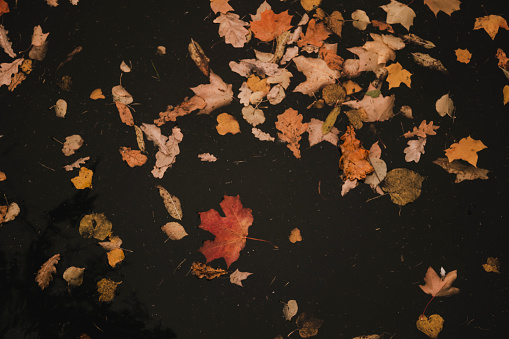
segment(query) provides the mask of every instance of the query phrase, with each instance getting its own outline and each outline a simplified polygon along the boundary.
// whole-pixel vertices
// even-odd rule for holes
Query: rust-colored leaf
[[[289,107],[284,113],[278,115],[278,120],[275,124],[277,129],[282,133],[278,133],[278,137],[282,140],[288,142],[287,147],[292,151],[296,158],[301,158],[300,151],[300,142],[302,134],[307,131],[308,123],[302,123],[303,116],[295,110]]]
[[[355,129],[351,126],[347,126],[347,130],[343,136],[339,138],[345,142],[340,146],[342,153],[339,163],[339,167],[343,172],[342,178],[345,182],[347,180],[364,179],[366,175],[374,171],[374,170],[368,160],[369,155],[369,151],[361,147],[361,143],[355,136]]]
[[[122,283],[123,282],[116,282],[112,280],[105,278],[104,278],[97,282],[98,293],[99,292],[100,293],[99,300],[99,301],[104,302],[109,302],[113,300],[115,296],[115,292],[118,285]]]
[[[287,11],[277,14],[275,14],[272,10],[268,9],[261,13],[261,20],[251,22],[250,28],[256,38],[262,41],[268,42],[276,39],[279,35],[288,30],[292,27],[290,23],[293,16],[289,15]]]
[[[155,120],[154,119],[154,124],[158,126],[162,125],[168,121],[176,121],[177,117],[186,115],[194,111],[199,109],[203,109],[207,104],[204,99],[197,95],[195,95],[189,99],[184,101],[176,107],[168,106],[167,110],[159,113],[160,118]]]
[[[141,166],[146,163],[147,159],[146,155],[142,154],[140,150],[133,150],[132,151],[130,147],[121,147],[119,150],[122,157],[122,160],[126,161],[127,163],[130,167]]]
[[[119,112],[120,117],[123,123],[124,123],[129,126],[134,126],[134,120],[132,115],[128,107],[123,103],[119,101],[115,101],[116,106]]]
[[[60,259],[60,254],[55,254],[44,263],[39,270],[35,279],[42,291],[43,290],[49,285],[49,284],[53,279],[52,274],[56,273],[56,269],[55,266],[58,262]]]
[[[308,45],[313,45],[319,47],[323,45],[325,39],[330,35],[330,31],[329,31],[324,23],[319,21],[317,24],[315,18],[309,21],[307,29],[305,34],[301,33],[300,38],[297,42],[298,47],[302,47]]]
[[[438,275],[432,267],[429,267],[427,271],[424,280],[426,285],[418,285],[426,294],[430,294],[434,297],[439,297],[450,296],[458,293],[461,291],[457,288],[451,286],[457,277],[457,271],[455,270],[448,273],[443,279]]]

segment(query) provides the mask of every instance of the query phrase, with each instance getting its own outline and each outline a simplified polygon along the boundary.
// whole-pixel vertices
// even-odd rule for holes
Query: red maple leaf
[[[223,257],[227,263],[227,268],[240,257],[240,252],[245,246],[248,230],[253,221],[252,210],[244,207],[241,202],[239,196],[234,197],[225,195],[223,200],[220,205],[226,217],[222,217],[216,210],[212,209],[206,212],[199,212],[201,223],[198,227],[210,232],[217,237],[213,240],[205,241],[203,245],[199,250],[207,258],[207,263],[215,259]]]

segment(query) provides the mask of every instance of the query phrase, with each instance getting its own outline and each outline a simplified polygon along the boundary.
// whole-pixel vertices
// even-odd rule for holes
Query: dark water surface
[[[269,51],[271,45],[251,43],[242,49],[235,49],[220,39],[208,1],[81,1],[77,7],[63,0],[60,6],[52,9],[43,1],[8,1],[12,11],[0,17],[16,52],[28,49],[35,24],[50,32],[47,59],[35,63],[33,73],[12,93],[0,87],[0,170],[7,174],[7,181],[0,182],[0,195],[19,204],[22,212],[15,220],[0,226],[0,330],[4,338],[76,338],[85,332],[92,338],[272,338],[289,333],[297,327],[282,317],[282,301],[297,299],[299,310],[324,320],[317,338],[350,338],[365,334],[383,334],[385,338],[426,338],[414,325],[430,297],[418,288],[428,266],[459,271],[455,286],[463,291],[457,296],[432,301],[426,315],[438,313],[446,320],[440,338],[509,338],[507,326],[509,303],[507,264],[508,219],[507,164],[508,145],[504,122],[509,107],[502,104],[502,89],[508,82],[497,66],[496,49],[503,48],[507,53],[509,32],[502,29],[493,42],[483,30],[473,31],[475,18],[494,13],[509,18],[506,1],[465,1],[451,17],[440,13],[437,17],[419,0],[410,4],[417,15],[410,31],[438,45],[432,51],[409,45],[397,53],[396,60],[412,73],[412,88],[382,88],[383,95],[396,94],[396,110],[407,104],[414,109],[414,121],[398,116],[386,122],[367,124],[357,133],[366,148],[379,139],[388,147],[381,154],[389,169],[407,167],[426,177],[420,198],[401,209],[386,196],[368,201],[377,195],[365,184],[342,197],[338,170],[339,152],[332,144],[322,143],[310,148],[305,134],[301,143],[302,159],[296,159],[282,142],[260,142],[251,135],[249,126],[242,118],[238,101],[209,115],[191,115],[177,119],[184,136],[176,162],[160,180],[150,174],[157,149],[148,141],[149,163],[132,169],[121,160],[118,149],[123,146],[137,148],[133,128],[122,124],[111,98],[111,88],[120,83],[120,62],[132,62],[133,72],[122,75],[121,84],[134,96],[135,123],[151,123],[168,104],[176,105],[192,93],[189,88],[208,82],[188,56],[187,46],[191,38],[199,42],[210,59],[212,68],[237,93],[243,79],[228,68],[228,61],[254,57],[253,47]],[[269,240],[280,247],[276,252],[270,245],[250,240],[230,270],[254,272],[240,288],[226,278],[209,281],[188,275],[191,262],[206,260],[197,250],[211,234],[196,227],[201,223],[197,212],[218,209],[224,195],[239,195],[244,206],[253,210],[254,221],[248,235]],[[432,163],[450,145],[469,135],[489,146],[479,153],[478,167],[489,169],[489,179],[454,183],[454,176]],[[113,233],[122,238],[127,258],[115,269],[109,267],[105,251],[92,239],[83,239],[77,229],[84,214],[103,212],[113,224]],[[291,90],[305,78],[292,63],[288,68],[294,75],[285,101],[264,110],[267,121],[259,127],[275,136],[277,115],[291,106],[305,117],[324,120],[331,109],[305,109],[314,99]],[[189,236],[179,241],[166,241],[160,227],[171,220],[155,186],[162,185],[183,202],[183,222]],[[407,140],[400,136],[425,119],[441,126],[436,135],[428,138],[420,163],[405,163],[403,151]],[[322,1],[325,11],[340,10],[347,20],[355,9],[364,9],[371,19],[385,20],[384,1]],[[94,171],[93,189],[76,190],[70,181],[78,172],[65,172],[61,167],[85,155],[92,158],[86,166]],[[353,57],[345,48],[363,45],[377,28],[359,31],[346,22],[342,38],[332,37],[330,42],[339,42],[339,55]],[[62,255],[51,285],[42,292],[33,279],[40,266],[56,252]],[[241,134],[219,136],[215,129],[217,113],[232,113],[241,125]],[[446,75],[414,65],[410,52],[428,53],[442,61],[450,73]],[[122,282],[112,303],[99,303],[96,282],[105,277]],[[442,118],[435,112],[435,101],[448,91],[457,106],[456,119]],[[69,291],[62,275],[68,266],[86,267],[83,285]],[[86,142],[73,157],[64,157],[58,140],[79,133]],[[246,22],[262,1],[230,1],[231,5]],[[275,13],[288,9],[298,17],[304,13],[298,2],[270,1]],[[502,274],[486,273],[481,266],[488,257],[498,257],[502,263]],[[58,119],[51,108],[60,97],[70,105],[65,119]],[[468,65],[457,62],[454,49],[466,48],[474,55]],[[56,84],[65,75],[72,76],[72,92],[62,91]],[[294,226],[301,230],[304,240],[292,245],[287,238]],[[219,157],[216,163],[201,163],[196,154],[209,152]],[[84,50],[57,71],[58,66],[77,45]],[[93,89],[101,87],[107,99],[94,101],[88,98]],[[365,88],[373,78],[372,72],[357,79]],[[348,123],[344,115],[336,125],[343,133]],[[158,45],[166,46],[168,53],[162,56],[155,54]],[[170,135],[173,122],[162,126],[163,135]],[[222,259],[211,262],[212,266],[226,268]],[[1,62],[12,62],[3,52]],[[407,32],[396,24],[397,34]]]

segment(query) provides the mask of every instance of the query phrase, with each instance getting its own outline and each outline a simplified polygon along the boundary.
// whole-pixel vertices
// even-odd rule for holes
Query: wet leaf
[[[83,217],[80,222],[79,231],[80,235],[86,238],[94,237],[95,239],[102,240],[106,238],[111,235],[112,225],[110,221],[106,217],[103,213],[92,213]]]
[[[229,273],[225,270],[221,269],[215,269],[202,263],[197,262],[193,262],[192,267],[191,265],[192,274],[199,278],[206,278],[209,280],[216,278],[222,275]]]
[[[302,338],[306,338],[316,336],[320,327],[322,326],[324,320],[321,320],[305,313],[301,313],[296,319],[296,323],[299,329],[299,334]]]
[[[66,137],[62,150],[62,151],[65,156],[69,156],[74,154],[83,144],[84,142],[83,138],[79,135],[72,135],[67,137]]]
[[[104,302],[110,302],[114,299],[117,286],[123,282],[116,282],[112,280],[105,278],[104,278],[97,282],[97,288],[99,295],[100,293],[99,300],[99,301]]]
[[[338,116],[341,112],[341,106],[336,106],[329,114],[326,119],[322,126],[322,134],[326,134],[330,132],[334,126]]]
[[[256,38],[262,41],[266,42],[271,41],[275,39],[280,35],[292,27],[290,23],[293,16],[289,15],[287,11],[277,14],[276,14],[270,9],[261,12],[260,20],[252,21],[250,25],[251,30]]]
[[[340,139],[344,142],[340,146],[342,155],[339,161],[339,169],[343,171],[342,178],[344,181],[349,180],[353,181],[357,179],[364,179],[366,175],[374,171],[374,170],[368,160],[369,155],[369,151],[363,148],[360,141],[356,138],[355,131],[352,126],[347,126],[347,129],[344,135]]]
[[[500,263],[498,258],[492,257],[488,257],[487,259],[487,263],[482,265],[485,271],[488,272],[492,272],[500,274]]]
[[[162,226],[161,229],[171,240],[179,240],[188,235],[183,226],[180,224],[176,222],[169,222]]]
[[[475,167],[469,164],[467,166],[459,161],[455,160],[451,162],[446,158],[439,158],[432,162],[440,166],[445,170],[450,173],[456,174],[456,178],[455,183],[459,183],[465,180],[471,180],[480,179],[484,180],[488,179],[487,173],[489,172],[488,170]]]
[[[499,28],[503,28],[509,31],[509,27],[506,21],[503,17],[496,15],[489,15],[477,18],[474,26],[474,30],[477,30],[483,28],[493,40],[494,40],[498,32]]]
[[[436,110],[439,114],[441,116],[449,115],[450,117],[454,117],[455,106],[452,100],[449,96],[449,94],[444,94],[441,98],[437,100],[436,105]]]
[[[450,162],[457,159],[465,160],[476,168],[478,157],[477,152],[487,148],[480,140],[476,140],[468,136],[467,138],[463,138],[457,143],[452,144],[449,148],[445,150],[445,154]]]
[[[424,0],[424,4],[426,4],[437,17],[438,12],[441,11],[445,13],[450,16],[454,11],[460,10],[460,6],[461,2],[458,0]]]
[[[398,205],[405,205],[415,200],[420,196],[421,192],[423,177],[411,170],[404,168],[397,168],[388,172],[384,182],[383,190],[390,194],[392,202]]]
[[[100,88],[96,88],[98,89],[93,90],[91,94],[90,93],[90,98],[94,100],[103,99],[105,99],[105,96],[103,94],[101,89]]]
[[[57,272],[55,266],[60,259],[60,254],[55,254],[44,263],[38,271],[35,280],[38,284],[42,291],[45,289],[53,279],[52,273],[53,274]]]
[[[216,127],[217,132],[221,135],[225,135],[228,133],[235,134],[240,133],[240,127],[237,121],[232,115],[226,113],[222,113],[217,116],[217,120],[218,124]]]
[[[121,147],[119,151],[122,157],[122,161],[123,159],[130,167],[141,166],[145,164],[147,160],[147,156],[143,154],[142,154],[140,150],[133,150],[132,151],[130,147]]]
[[[112,250],[107,253],[108,261],[108,262],[111,267],[115,267],[116,265],[124,260],[125,256],[124,252],[122,249],[118,248]]]
[[[300,145],[299,143],[302,137],[301,136],[307,129],[307,123],[302,123],[303,116],[295,110],[289,107],[284,113],[278,115],[278,119],[276,122],[276,128],[282,133],[278,133],[278,137],[282,140],[288,142],[287,146],[293,153],[296,158],[301,158],[300,151]]]
[[[69,286],[75,286],[73,287],[81,286],[83,282],[83,277],[85,268],[80,268],[72,266],[67,268],[63,274],[63,278],[67,281]]]
[[[455,270],[448,273],[442,278],[437,274],[430,265],[427,270],[424,280],[426,285],[418,285],[426,294],[430,294],[434,297],[444,297],[454,295],[461,291],[457,288],[451,286],[457,277],[457,271]]]
[[[192,59],[200,70],[206,77],[210,77],[210,69],[209,64],[210,60],[205,54],[203,50],[199,44],[191,38],[191,42],[188,46],[188,50]],[[234,9],[230,7],[232,10]],[[226,3],[227,5],[227,0]],[[212,2],[211,5],[212,7]]]
[[[336,105],[342,104],[345,100],[346,96],[346,92],[342,85],[334,84],[329,84],[322,89],[322,97],[327,105],[331,106]]]
[[[467,49],[456,49],[455,52],[457,59],[457,61],[467,64],[470,62],[472,55]]]
[[[134,122],[132,114],[129,108],[124,104],[120,101],[115,101],[116,106],[118,110],[121,120],[123,123],[129,126],[134,126]]]
[[[417,328],[426,335],[431,338],[436,339],[443,328],[444,319],[438,314],[433,314],[428,318],[424,315],[420,316],[416,323]]]
[[[81,167],[79,173],[79,175],[71,179],[71,182],[74,184],[75,188],[79,189],[92,188],[92,185],[93,171],[85,167]]]
[[[285,303],[283,309],[283,314],[286,320],[291,321],[292,318],[297,314],[298,310],[298,305],[296,301],[297,300],[289,300],[288,303]]]
[[[67,112],[67,103],[65,100],[61,99],[58,99],[55,106],[55,112],[57,117],[62,118],[64,118]]]
[[[254,273],[246,272],[242,272],[237,269],[236,270],[236,271],[231,274],[230,277],[230,282],[239,286],[243,287],[242,282],[242,280],[244,280],[250,275]]]
[[[160,195],[163,200],[165,207],[168,212],[173,218],[178,220],[182,220],[183,216],[180,200],[175,196],[170,194],[165,188],[159,185],[155,187],[159,189],[159,192]]]

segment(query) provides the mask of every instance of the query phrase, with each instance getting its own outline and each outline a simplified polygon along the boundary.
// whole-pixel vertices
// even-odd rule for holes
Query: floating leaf
[[[484,180],[488,179],[487,173],[489,172],[488,170],[475,167],[469,164],[468,165],[464,164],[459,161],[455,160],[451,162],[446,158],[439,158],[432,162],[440,166],[445,170],[450,173],[456,174],[455,183],[459,183],[465,180],[471,180],[480,179]]]
[[[111,267],[115,267],[116,265],[124,260],[125,256],[124,252],[122,249],[118,248],[112,250],[107,253],[108,261],[108,262]]]
[[[71,182],[74,184],[75,188],[79,189],[92,188],[92,183],[93,171],[85,167],[81,167],[79,173],[79,175],[71,179]]]
[[[99,294],[100,292],[99,301],[104,302],[109,302],[113,300],[115,296],[115,292],[118,285],[122,283],[123,282],[116,282],[112,280],[105,278],[104,278],[97,282],[97,289]]]
[[[60,254],[55,254],[44,263],[39,270],[35,279],[42,291],[43,290],[49,285],[49,284],[53,279],[52,274],[56,273],[56,269],[55,266],[58,262],[60,259]]]
[[[90,93],[90,98],[94,100],[103,99],[105,99],[105,97],[102,92],[101,88],[96,88],[98,89],[93,90],[91,94]]]
[[[283,309],[283,314],[286,320],[291,321],[292,318],[297,314],[298,310],[298,305],[296,301],[297,300],[289,300],[288,303],[285,303]]]
[[[191,42],[188,46],[188,50],[192,59],[203,74],[208,77],[210,76],[210,69],[209,64],[210,60],[205,54],[203,50],[199,44],[191,38]]]
[[[438,338],[438,334],[440,333],[443,328],[444,319],[438,314],[433,314],[428,318],[424,315],[420,316],[416,323],[418,329],[429,337],[434,339]]]
[[[65,156],[69,156],[74,154],[83,144],[84,142],[83,138],[79,135],[73,135],[66,137],[66,139],[63,146],[62,151]]]
[[[323,321],[305,313],[301,313],[296,319],[296,323],[299,329],[299,334],[302,338],[306,338],[316,336],[320,327],[323,325]]]
[[[243,287],[242,282],[242,280],[244,280],[250,275],[254,273],[246,272],[242,272],[237,269],[236,270],[236,271],[231,274],[230,277],[230,282],[239,286]]]
[[[465,160],[476,168],[478,157],[477,152],[487,148],[480,140],[476,140],[468,136],[467,138],[463,138],[457,143],[452,144],[449,148],[445,150],[445,154],[450,162],[457,159]]]
[[[424,177],[411,170],[404,168],[397,168],[388,172],[384,182],[383,190],[390,194],[392,202],[398,205],[405,205],[417,199],[421,193],[422,184]]]
[[[297,228],[293,228],[291,232],[289,238],[289,239],[291,243],[295,243],[301,241],[302,241],[302,237],[299,229]]]
[[[86,215],[81,219],[79,228],[79,232],[83,237],[88,238],[93,237],[99,240],[103,240],[111,235],[112,224],[106,217],[103,213],[91,213],[93,214]]]
[[[300,145],[299,143],[302,137],[301,136],[307,129],[307,123],[302,123],[303,118],[302,114],[300,114],[295,110],[289,107],[284,113],[278,115],[278,119],[276,123],[276,128],[282,133],[277,133],[280,139],[287,142],[287,146],[293,153],[296,158],[301,158],[300,151]]]
[[[169,222],[162,226],[161,229],[171,240],[179,240],[188,235],[183,226],[176,222]]]
[[[63,274],[63,278],[67,281],[69,286],[73,286],[76,287],[82,285],[83,281],[83,277],[85,268],[80,268],[72,266],[67,268]]]
[[[202,263],[197,262],[193,262],[192,267],[191,265],[192,274],[199,278],[203,278],[204,277],[210,280],[226,274],[229,273],[225,270],[221,269],[215,269],[209,266]]]
[[[145,164],[147,160],[147,156],[143,154],[142,154],[140,150],[133,150],[132,151],[130,147],[120,147],[119,151],[122,157],[122,161],[123,159],[130,167],[141,166]]]
[[[173,218],[178,220],[182,220],[183,215],[180,201],[176,196],[172,195],[163,187],[159,185],[155,187],[158,188],[160,196],[163,198],[164,204],[168,212]]]
[[[482,265],[485,271],[488,272],[492,272],[500,274],[500,263],[498,258],[492,257],[488,257],[487,259],[487,263]]]

